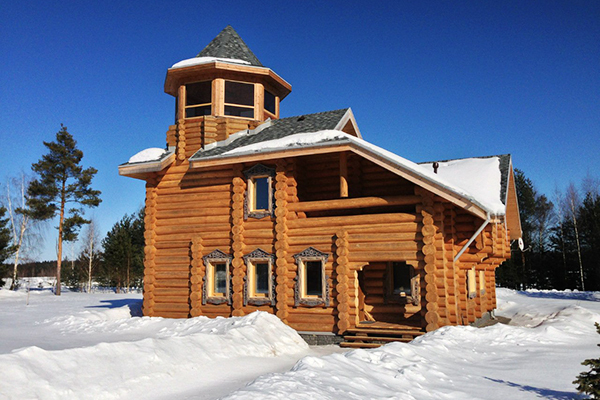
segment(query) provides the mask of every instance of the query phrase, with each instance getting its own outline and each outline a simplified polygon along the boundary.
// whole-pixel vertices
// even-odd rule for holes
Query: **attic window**
[[[189,118],[207,115],[211,115],[211,107],[212,85],[212,81],[206,81],[202,82],[198,82],[185,85],[186,89],[185,94],[185,117]]]
[[[225,104],[224,111],[225,115],[242,117],[247,118],[254,118],[254,84],[250,84],[241,82],[225,81]]]
[[[247,190],[245,200],[245,217],[258,218],[262,218],[268,216],[272,216],[273,212],[273,179],[275,175],[275,169],[258,164],[244,172],[247,179]]]

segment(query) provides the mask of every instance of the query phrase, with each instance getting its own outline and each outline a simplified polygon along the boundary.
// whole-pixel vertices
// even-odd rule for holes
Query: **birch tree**
[[[98,262],[100,249],[100,235],[97,226],[96,221],[92,218],[83,233],[83,238],[82,261],[86,262],[87,270],[87,292],[91,293],[93,272]]]
[[[571,182],[567,188],[565,197],[566,207],[573,225],[575,237],[578,260],[581,288],[582,291],[585,291],[584,275],[580,241],[578,225],[577,224],[578,216],[578,212],[581,202],[577,190]]]

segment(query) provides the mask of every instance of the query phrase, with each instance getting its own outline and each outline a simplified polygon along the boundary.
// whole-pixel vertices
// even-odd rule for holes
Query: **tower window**
[[[243,83],[241,82],[225,81],[225,105],[224,109],[225,115],[236,116],[248,118],[254,118],[254,84]]]
[[[276,112],[276,99],[275,95],[266,90],[264,92],[264,106],[265,110],[273,114],[277,113]]]
[[[199,82],[188,84],[186,86],[185,118],[189,118],[212,114],[211,113],[211,107],[212,85],[212,81],[205,81],[203,82]]]

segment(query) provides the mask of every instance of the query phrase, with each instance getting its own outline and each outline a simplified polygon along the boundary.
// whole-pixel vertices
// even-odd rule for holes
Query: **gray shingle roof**
[[[478,158],[482,159],[489,158],[499,158],[499,167],[501,175],[501,182],[500,199],[502,203],[506,205],[506,198],[508,187],[508,183],[510,170],[511,160],[511,154],[504,154],[502,155],[487,156],[477,157],[470,157],[473,158]],[[425,162],[418,163],[419,165],[424,164],[430,164],[434,162],[440,162],[440,163],[460,160],[462,159],[451,159],[447,160],[440,160]]]
[[[248,145],[271,140],[278,139],[291,135],[299,133],[315,132],[323,130],[330,130],[336,127],[349,109],[348,108],[299,116],[290,117],[272,121],[270,126],[266,128],[254,135],[241,137],[226,145],[208,149],[202,149],[195,153],[190,159],[190,161],[199,160],[205,158],[217,156],[235,148]]]
[[[255,66],[263,66],[258,59],[232,27],[228,24],[196,57],[212,57],[237,59],[246,61]]]

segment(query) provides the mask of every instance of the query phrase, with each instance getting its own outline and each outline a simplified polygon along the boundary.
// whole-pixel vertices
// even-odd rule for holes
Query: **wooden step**
[[[364,334],[387,335],[406,335],[419,336],[425,334],[421,330],[416,328],[408,330],[408,329],[397,330],[395,329],[389,329],[367,328],[350,328],[345,332],[350,333],[358,334],[360,333]]]
[[[376,342],[409,342],[413,340],[413,338],[393,337],[384,337],[362,336],[353,336],[347,335],[349,336],[344,336],[344,340],[349,341],[353,341]]]
[[[345,348],[377,348],[382,346],[384,344],[378,343],[367,343],[347,342],[341,342],[339,346]]]

